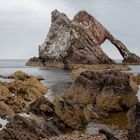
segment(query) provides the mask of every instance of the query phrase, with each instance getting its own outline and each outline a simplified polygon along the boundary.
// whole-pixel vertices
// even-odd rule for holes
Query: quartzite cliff
[[[48,34],[44,42],[40,47],[39,45],[39,57],[37,58],[31,58],[27,63],[27,65],[31,65],[35,63],[37,63],[40,65],[47,65],[47,63],[56,63],[61,62],[65,64],[65,66],[68,66],[68,64],[105,64],[116,63],[106,55],[100,47],[101,44],[107,39],[117,48],[124,59],[123,62],[126,63],[132,63],[139,64],[140,62],[140,57],[129,51],[121,41],[116,39],[105,27],[92,16],[85,11],[81,11],[76,14],[73,19],[74,20],[70,20],[64,13],[60,13],[59,11],[55,10],[52,12],[51,25]]]

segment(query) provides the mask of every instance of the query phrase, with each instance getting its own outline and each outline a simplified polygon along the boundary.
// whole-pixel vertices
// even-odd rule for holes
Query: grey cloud
[[[50,24],[50,15],[52,10],[57,9],[67,14],[71,18],[80,10],[86,10],[98,19],[104,25],[118,38],[123,41],[130,50],[140,55],[140,51],[139,42],[140,38],[139,34],[140,30],[139,26],[140,24],[140,1],[138,0],[96,0],[82,0],[78,1],[72,0],[22,0],[0,0],[0,54],[0,58],[28,58],[38,54],[38,45],[43,42],[47,34]],[[118,52],[109,42],[105,42],[102,46],[106,53],[108,53],[111,57],[116,58],[122,58]]]

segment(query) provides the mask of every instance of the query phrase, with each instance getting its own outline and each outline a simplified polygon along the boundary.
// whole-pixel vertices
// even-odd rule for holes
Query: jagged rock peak
[[[91,21],[96,18],[93,17],[93,16],[86,11],[84,10],[79,11],[75,16],[74,15],[73,21],[76,21],[83,22],[91,20]]]
[[[70,22],[70,21],[66,15],[67,14],[61,13],[56,9],[55,10],[51,12],[51,20],[52,24],[54,21],[55,23],[57,19],[59,22],[63,20],[63,21]]]

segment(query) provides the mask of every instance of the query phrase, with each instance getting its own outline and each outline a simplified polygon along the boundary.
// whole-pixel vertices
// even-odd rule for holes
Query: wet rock
[[[138,104],[131,109],[130,110],[128,113],[128,140],[139,140],[140,138],[140,103]]]
[[[48,99],[43,96],[41,97],[34,102],[29,105],[30,106],[30,110],[33,111],[38,114],[47,115],[53,115],[54,113],[54,108],[53,104],[48,101]]]

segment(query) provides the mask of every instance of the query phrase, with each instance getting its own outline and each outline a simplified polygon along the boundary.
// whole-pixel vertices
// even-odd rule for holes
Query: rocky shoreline
[[[13,139],[18,140],[33,140],[31,139],[40,140],[56,140],[67,139],[82,140],[87,139],[92,140],[106,140],[104,139],[115,140],[119,139],[122,140],[134,140],[139,138],[139,132],[138,128],[139,122],[137,121],[139,115],[140,114],[136,112],[139,110],[139,102],[137,98],[138,84],[140,83],[139,79],[139,75],[134,75],[130,72],[122,71],[127,69],[123,66],[117,70],[116,64],[114,70],[111,64],[110,67],[99,66],[96,70],[95,67],[88,66],[78,67],[72,70],[71,74],[73,81],[70,88],[66,89],[64,93],[60,95],[56,95],[53,102],[50,102],[44,95],[47,91],[48,88],[41,83],[42,78],[29,75],[20,71],[14,73],[7,77],[8,78],[12,79],[11,82],[0,82],[0,116],[3,120],[7,120],[7,124],[4,125],[0,131],[0,140],[9,140]],[[97,132],[93,134],[87,134],[83,131],[89,123],[96,120],[99,123],[106,126],[98,128]],[[114,126],[118,128],[112,132],[111,129]],[[127,111],[129,111],[127,120]],[[134,116],[135,112],[137,114]]]

